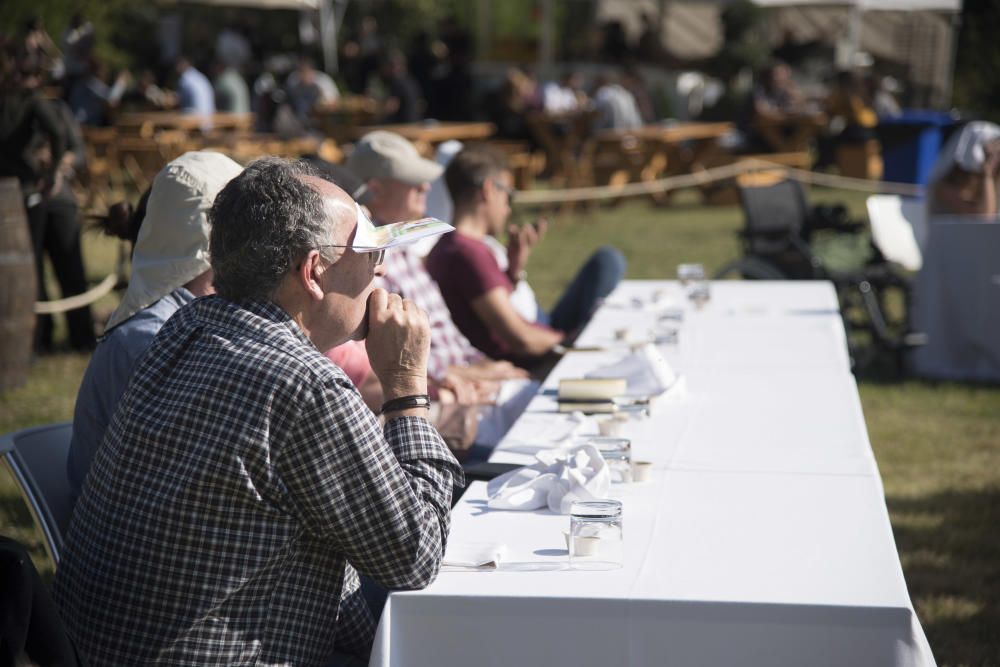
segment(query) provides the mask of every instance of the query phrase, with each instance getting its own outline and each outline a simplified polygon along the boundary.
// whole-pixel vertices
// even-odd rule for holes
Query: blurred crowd
[[[311,51],[269,51],[251,24],[233,14],[201,58],[186,54],[179,24],[171,41],[158,34],[159,57],[136,58],[134,69],[115,68],[101,57],[95,26],[78,12],[59,36],[50,35],[40,17],[25,21],[17,35],[1,35],[3,108],[0,117],[0,176],[18,177],[25,200],[39,272],[39,299],[46,300],[42,256],[52,257],[63,297],[81,293],[87,287],[79,251],[79,211],[68,183],[85,168],[87,128],[112,127],[130,112],[169,111],[181,114],[252,114],[253,131],[281,137],[330,136],[331,127],[448,121],[489,121],[496,127],[495,137],[549,153],[551,169],[553,145],[576,160],[585,141],[605,130],[628,130],[675,119],[732,121],[735,130],[720,141],[730,153],[806,155],[811,167],[837,166],[844,173],[838,152],[842,147],[876,147],[879,122],[900,114],[901,84],[866,67],[836,72],[822,82],[802,69],[801,46],[788,40],[768,55],[748,78],[744,72],[722,81],[697,72],[678,73],[664,91],[664,66],[672,66],[650,16],[644,16],[642,34],[630,42],[621,26],[612,21],[597,27],[592,64],[567,64],[542,75],[530,65],[484,65],[476,60],[474,38],[453,16],[415,34],[408,44],[382,31],[375,17],[365,16],[342,29],[335,72],[324,71]],[[89,311],[83,307],[68,317],[72,346],[88,350],[94,343]],[[46,318],[38,329],[36,346],[43,350],[51,345],[52,324]]]
[[[433,30],[420,30],[405,47],[396,39],[381,33],[376,18],[364,16],[353,31],[347,30],[338,51],[336,79],[319,67],[310,53],[262,52],[248,23],[233,20],[217,33],[211,54],[198,60],[186,54],[179,36],[162,44],[158,63],[143,63],[137,70],[114,70],[95,53],[95,27],[81,14],[75,14],[56,44],[38,18],[27,21],[19,35],[5,38],[6,50],[15,51],[22,67],[30,69],[66,103],[77,122],[91,126],[112,125],[123,112],[173,109],[187,113],[256,113],[256,130],[294,136],[322,129],[316,115],[346,108],[361,110],[370,123],[488,120],[496,124],[500,138],[533,140],[527,117],[540,112],[555,118],[588,112],[590,129],[628,129],[677,115],[678,110],[649,78],[649,68],[664,64],[666,56],[649,15],[643,15],[644,27],[637,40],[630,42],[620,24],[613,21],[603,24],[594,52],[609,64],[596,69],[567,68],[552,78],[539,77],[530,66],[486,71],[474,67],[474,39],[455,17],[445,18]],[[840,72],[822,86],[812,86],[809,97],[799,94],[792,68],[776,58],[755,72],[749,88],[722,83],[744,99],[734,112],[748,149],[778,151],[780,142],[753,124],[758,120],[775,121],[824,111],[832,120],[828,135],[857,141],[873,128],[880,116],[899,114],[899,82],[870,73]],[[789,48],[782,44],[771,56],[789,56]],[[703,90],[707,79],[697,76],[696,86]]]

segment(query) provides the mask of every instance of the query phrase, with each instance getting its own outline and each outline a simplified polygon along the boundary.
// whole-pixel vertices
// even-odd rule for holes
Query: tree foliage
[[[1000,122],[1000,68],[1000,42],[997,38],[997,29],[1000,24],[1000,4],[993,0],[964,0],[955,71],[953,104],[976,118],[984,118]]]
[[[41,17],[47,30],[57,44],[73,16],[78,11],[95,26],[97,55],[106,62],[115,66],[128,65],[132,56],[121,47],[122,43],[114,38],[128,31],[128,21],[146,3],[137,3],[130,0],[76,0],[70,3],[63,0],[3,0],[3,10],[0,14],[0,31],[10,35],[20,34],[26,21],[34,17]],[[146,41],[153,41],[154,34],[146,34]],[[135,28],[134,24],[131,29],[134,36]]]

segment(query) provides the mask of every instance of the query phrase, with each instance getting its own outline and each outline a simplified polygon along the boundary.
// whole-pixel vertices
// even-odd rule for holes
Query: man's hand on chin
[[[430,341],[430,329],[427,315],[417,305],[396,295],[377,287],[368,298],[368,314],[367,351],[372,368],[382,384],[386,401],[406,396],[427,394],[427,365]]]

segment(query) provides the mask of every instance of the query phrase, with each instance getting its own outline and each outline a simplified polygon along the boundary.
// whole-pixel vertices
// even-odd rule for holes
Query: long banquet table
[[[549,512],[490,511],[486,506],[486,484],[473,483],[453,511],[451,543],[503,542],[509,551],[500,568],[492,571],[445,571],[424,591],[391,593],[380,624],[370,665],[790,665],[934,665],[934,659],[909,600],[889,521],[881,481],[868,438],[833,287],[825,282],[713,283],[711,301],[699,311],[686,304],[677,283],[627,281],[610,297],[576,343],[605,350],[571,352],[561,360],[523,416],[496,449],[491,461],[529,464],[538,450],[552,446],[543,435],[568,416],[556,414],[554,392],[560,378],[581,376],[628,353],[613,334],[623,328],[639,340],[666,326],[661,318],[667,304],[684,308],[677,342],[659,347],[687,387],[655,404],[648,418],[627,422],[624,434],[632,439],[634,458],[655,463],[651,481],[611,487],[624,506],[625,562],[621,569],[601,572],[569,570],[562,531],[568,529],[569,518]]]

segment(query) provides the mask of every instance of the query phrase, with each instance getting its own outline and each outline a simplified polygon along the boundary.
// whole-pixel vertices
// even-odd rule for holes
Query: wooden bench
[[[82,210],[87,213],[104,214],[111,203],[123,199],[125,195],[122,171],[118,148],[118,133],[114,127],[96,127],[84,126],[82,130],[85,147],[86,167],[78,176],[82,192],[79,200],[82,204]]]
[[[581,181],[587,185],[621,187],[633,182],[650,182],[662,177],[670,161],[666,150],[661,142],[628,133],[607,134],[603,133],[587,140],[580,158],[580,167],[583,173]],[[666,193],[658,192],[649,194],[654,201],[659,202],[664,198]],[[609,200],[614,204],[621,200]]]
[[[546,159],[544,152],[540,151],[533,151],[527,142],[508,140],[490,140],[489,145],[503,152],[513,175],[515,188],[519,190],[526,190],[532,188],[536,177],[545,169]]]

